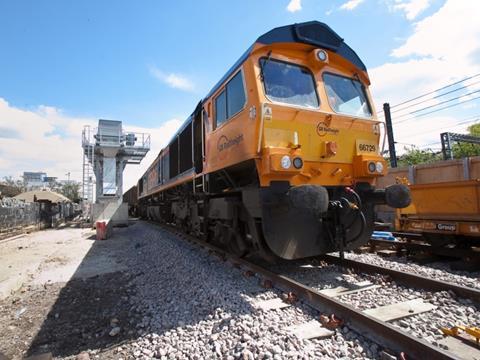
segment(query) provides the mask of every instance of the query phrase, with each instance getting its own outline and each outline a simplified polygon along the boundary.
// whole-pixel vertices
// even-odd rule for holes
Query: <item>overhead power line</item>
[[[476,114],[478,115],[469,116],[459,121],[461,121],[461,122],[473,119],[477,119],[478,117],[480,120],[480,114]]]
[[[409,146],[415,146],[415,144],[409,143],[407,143],[395,141],[395,144],[397,144]]]
[[[427,102],[444,96],[458,91],[480,83],[480,81],[476,81],[476,82],[466,85],[463,86],[453,90],[435,96],[431,98],[420,101],[402,108],[398,109],[395,110],[390,113],[396,113]]]
[[[398,121],[394,123],[396,125],[417,118],[421,117],[440,111],[453,107],[464,104],[465,103],[479,99],[480,99],[480,96],[472,98],[453,104],[430,111],[426,113],[421,114],[412,116],[412,117]],[[423,109],[421,110],[424,110],[432,107],[427,107]],[[457,97],[459,98],[452,99],[450,100],[455,100],[462,97]],[[441,103],[443,103],[450,102],[448,101],[444,102]],[[437,106],[440,105],[439,103]]]
[[[408,113],[403,114],[397,117],[397,120],[406,116],[415,114],[431,108],[437,107],[444,104],[469,96],[480,92],[480,89],[479,89],[466,94],[462,95],[452,98],[439,102],[439,103],[427,106],[420,109],[415,110]]]
[[[454,128],[458,126],[470,123],[474,123],[480,121],[480,115],[479,115],[474,118],[476,119],[465,121],[461,121],[446,127],[445,126],[439,127],[425,131],[421,132],[409,133],[402,136],[422,135],[431,133],[439,131],[439,130],[450,129]]]
[[[434,142],[420,146],[420,148],[424,148],[432,145],[441,144],[441,142],[439,141],[435,141],[437,142]]]
[[[469,76],[461,80],[448,84],[444,86],[428,92],[410,99],[406,100],[394,105],[390,106],[391,109],[395,108],[402,105],[406,104],[419,99],[450,87],[461,83],[466,81],[480,76],[480,72],[471,76]],[[378,111],[379,114],[383,112],[384,111]]]
[[[458,84],[476,77],[480,76],[480,72],[476,74],[468,77],[450,84],[444,86],[419,96],[413,98],[402,102],[398,104],[391,106],[391,108],[394,108],[405,104],[416,100],[429,95],[433,94],[437,92]]]

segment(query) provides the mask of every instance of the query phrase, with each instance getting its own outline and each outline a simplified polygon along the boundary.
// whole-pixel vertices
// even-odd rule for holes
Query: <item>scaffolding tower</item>
[[[93,203],[94,199],[94,182],[93,178],[94,174],[93,170],[94,158],[94,148],[88,140],[92,137],[92,128],[88,125],[86,125],[82,132],[83,163],[82,180],[82,201],[85,205]]]
[[[83,181],[82,194],[84,202],[84,215],[94,222],[100,219],[116,224],[128,224],[128,207],[123,202],[123,170],[127,164],[139,164],[148,152],[150,148],[150,135],[145,133],[127,132],[123,130],[121,121],[100,119],[97,128],[85,126],[82,133],[83,163]],[[94,183],[93,177],[95,177],[95,188]]]

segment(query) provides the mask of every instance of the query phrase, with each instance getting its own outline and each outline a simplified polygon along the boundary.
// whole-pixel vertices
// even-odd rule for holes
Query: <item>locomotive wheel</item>
[[[230,226],[226,226],[227,238],[227,247],[230,253],[234,254],[238,257],[243,257],[247,254],[248,250],[245,241],[245,235],[240,233],[234,229]]]
[[[262,229],[261,220],[253,218],[252,216],[245,211],[246,221],[246,237],[249,237],[250,242],[253,250],[255,251],[255,255],[258,255],[261,259],[265,260],[270,263],[276,263],[279,258],[275,256],[266,243],[264,238]]]

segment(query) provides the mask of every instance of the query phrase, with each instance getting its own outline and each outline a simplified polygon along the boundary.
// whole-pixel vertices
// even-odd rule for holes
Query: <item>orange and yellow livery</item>
[[[367,241],[372,231],[374,203],[385,203],[398,207],[408,205],[408,190],[400,184],[385,190],[375,190],[375,179],[386,174],[386,165],[379,148],[381,123],[377,119],[368,88],[370,82],[366,68],[355,52],[326,24],[315,21],[276,28],[260,36],[204,98],[138,182],[139,203],[143,216],[160,221],[172,222],[211,241],[219,242],[240,255],[260,253],[264,257],[294,259],[355,247]]]

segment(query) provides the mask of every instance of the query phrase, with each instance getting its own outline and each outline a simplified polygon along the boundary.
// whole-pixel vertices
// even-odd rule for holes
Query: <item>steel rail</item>
[[[151,223],[169,232],[196,244],[211,252],[219,254],[222,259],[235,267],[251,271],[271,282],[272,286],[282,291],[294,293],[298,299],[302,300],[311,307],[322,313],[333,314],[340,318],[354,330],[386,348],[391,349],[399,353],[405,353],[408,358],[419,359],[460,359],[453,354],[398,329],[392,325],[365,314],[351,306],[343,303],[335,299],[322,294],[317,291],[286,276],[275,273],[245,259],[236,257],[213,245],[190,235],[186,234],[171,226],[157,223]]]
[[[475,301],[480,303],[480,290],[464,286],[454,284],[446,281],[433,279],[410,273],[370,264],[364,262],[347,259],[340,259],[339,257],[330,255],[325,255],[320,258],[330,263],[344,267],[352,268],[356,270],[371,274],[381,274],[390,276],[394,280],[407,286],[430,291],[453,291],[457,296]]]
[[[417,239],[422,238],[422,235],[419,233],[400,232],[392,231],[392,235],[396,237],[405,237],[413,239]]]
[[[470,259],[475,260],[480,259],[480,252],[466,249],[453,248],[439,247],[435,247],[429,244],[425,243],[415,243],[403,241],[395,241],[380,239],[370,239],[370,244],[374,246],[387,247],[403,248],[411,250],[416,250],[428,252],[436,255],[454,258]],[[406,237],[420,241],[423,239],[420,236],[416,237]]]
[[[26,233],[21,233],[23,234],[19,234],[6,238],[0,239],[0,244],[6,243],[12,241],[25,237],[28,234]]]

